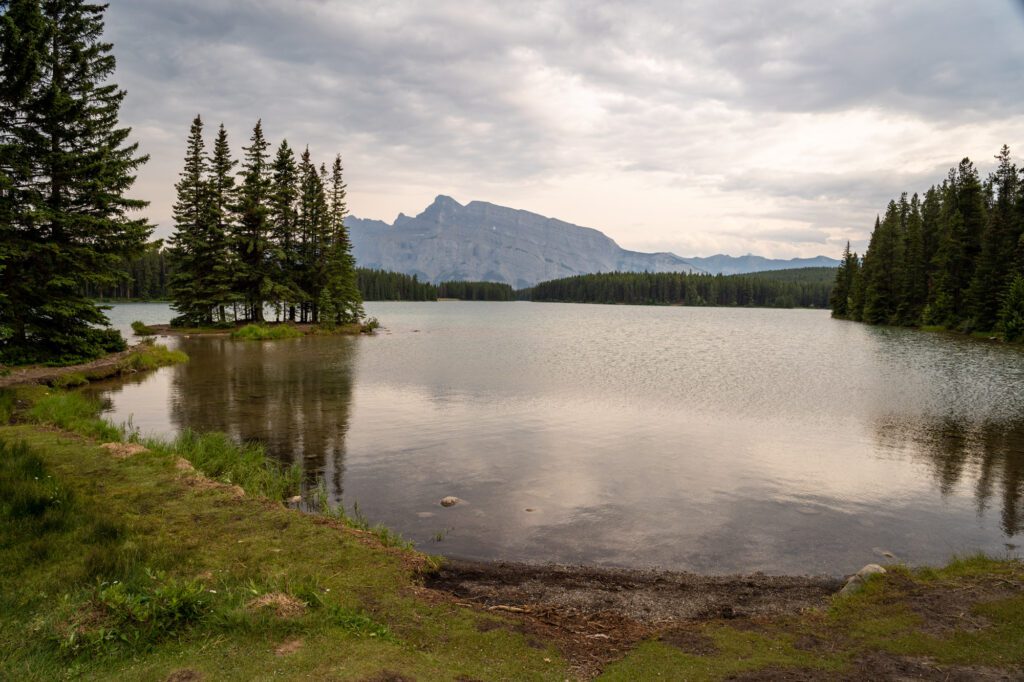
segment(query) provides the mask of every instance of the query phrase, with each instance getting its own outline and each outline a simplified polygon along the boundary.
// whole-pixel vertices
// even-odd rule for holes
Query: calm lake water
[[[955,553],[978,551],[1018,556],[1024,523],[1024,351],[942,335],[833,321],[825,311],[612,306],[556,304],[439,302],[367,304],[386,327],[375,337],[243,342],[220,338],[170,339],[191,356],[191,363],[89,388],[109,402],[111,420],[132,423],[146,433],[169,434],[183,428],[225,431],[240,439],[258,439],[280,461],[301,461],[310,475],[324,477],[334,499],[396,529],[426,551],[461,557],[624,566],[652,566],[701,572],[848,573],[888,552],[909,563],[942,563]],[[172,315],[164,305],[123,305],[110,312],[115,325],[127,331],[130,321],[164,322]],[[437,504],[447,494],[466,501],[450,509]]]

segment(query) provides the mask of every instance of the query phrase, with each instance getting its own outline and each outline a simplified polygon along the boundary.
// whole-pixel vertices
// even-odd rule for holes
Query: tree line
[[[437,285],[419,280],[418,276],[381,270],[356,267],[357,288],[363,301],[435,301],[439,298],[459,298],[465,300],[483,300],[508,301],[516,298],[510,285],[490,282],[443,282]],[[92,299],[107,300],[161,301],[170,299],[170,281],[175,276],[174,263],[161,239],[147,243],[141,255],[121,260],[116,280],[112,283],[84,288],[82,294]]]
[[[913,326],[925,325],[971,332],[1002,332],[1008,340],[1024,339],[1024,176],[1011,160],[1010,149],[1004,145],[996,158],[998,166],[984,181],[971,161],[966,158],[950,170],[945,181],[928,189],[923,196],[902,194],[899,199],[890,201],[883,216],[877,218],[863,259],[846,247],[836,278],[831,303],[834,317],[878,324]]]
[[[543,282],[517,293],[521,299],[536,301],[587,303],[650,304],[700,306],[741,306],[790,308],[794,307],[827,308],[834,279],[834,268],[804,268],[791,270],[735,275],[720,275],[677,273],[629,273],[621,272],[580,275]]]
[[[325,164],[316,165],[307,146],[298,159],[286,140],[281,141],[272,159],[260,120],[256,122],[237,174],[224,125],[219,126],[211,152],[207,153],[201,116],[194,117],[186,144],[184,167],[176,184],[177,200],[174,206],[175,231],[170,240],[169,258],[172,272],[168,286],[173,308],[180,314],[172,323],[187,325],[225,323],[230,320],[263,321],[266,307],[272,307],[277,318],[329,326],[357,321],[363,317],[362,301],[356,281],[355,263],[344,219],[347,214],[346,192],[340,155],[336,155],[329,171]]]
[[[148,203],[128,196],[138,169],[147,159],[129,139],[131,130],[118,124],[119,109],[126,93],[111,81],[116,65],[111,45],[102,40],[104,6],[73,0],[0,0],[0,363],[50,362],[67,364],[125,348],[125,342],[86,292],[115,284],[124,259],[140,253],[152,228],[144,218],[132,217]]]

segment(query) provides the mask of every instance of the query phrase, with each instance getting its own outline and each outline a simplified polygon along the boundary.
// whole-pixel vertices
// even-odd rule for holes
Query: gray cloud
[[[139,193],[153,200],[151,216],[167,228],[172,189],[190,119],[198,111],[210,123],[225,122],[237,149],[259,116],[271,137],[310,146],[321,159],[342,151],[350,172],[355,210],[366,196],[365,216],[387,218],[422,207],[403,203],[440,192],[471,198],[512,197],[522,209],[543,201],[563,217],[611,230],[590,217],[602,215],[602,207],[580,208],[578,199],[542,199],[539,188],[580,185],[592,176],[613,186],[635,176],[634,185],[737,197],[766,219],[811,222],[802,229],[862,229],[887,198],[905,189],[924,189],[962,154],[991,154],[995,149],[937,148],[949,132],[980,125],[993,134],[962,134],[972,141],[1022,131],[1024,18],[1015,3],[903,2],[671,2],[388,2],[174,0],[113,0],[107,14],[108,34],[119,60],[117,81],[130,92],[122,114],[154,161],[141,173]],[[767,146],[801,142],[805,116],[817,121],[848,112],[874,116],[856,132],[876,146],[845,167],[822,169],[820,160],[796,173],[791,159],[776,169],[757,156]],[[715,218],[686,226],[657,212],[655,199],[638,189],[618,199],[643,206],[651,230],[719,229]],[[901,121],[907,122],[906,154],[934,160],[916,168],[879,168],[891,160],[871,158],[887,145],[900,146]],[[645,234],[636,239],[670,241],[673,236]],[[630,234],[611,234],[627,244]]]

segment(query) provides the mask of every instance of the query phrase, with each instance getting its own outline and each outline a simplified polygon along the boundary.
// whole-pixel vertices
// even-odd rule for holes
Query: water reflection
[[[1024,510],[1021,506],[1021,499],[1024,494],[1024,421],[973,423],[951,417],[938,419],[909,421],[880,420],[877,425],[877,435],[880,444],[888,448],[908,448],[931,468],[942,496],[953,495],[962,482],[973,482],[973,492],[978,518],[984,518],[996,494],[1001,499],[1000,526],[1007,537],[1012,537],[1024,530]]]
[[[373,338],[318,337],[263,343],[214,338],[179,339],[191,363],[90,388],[111,400],[111,418],[168,436],[183,428],[226,431],[237,439],[259,440],[282,462],[301,462],[309,480],[324,475],[333,498],[358,503],[371,521],[386,523],[430,551],[475,558],[670,567],[708,572],[848,572],[889,552],[910,563],[943,563],[952,553],[1002,552],[1024,529],[1024,354],[1002,346],[894,329],[879,329],[831,320],[826,312],[519,304],[370,304],[370,313],[385,320],[388,330]],[[450,494],[467,503],[443,510],[437,501]],[[843,381],[836,381],[836,358],[842,358]]]

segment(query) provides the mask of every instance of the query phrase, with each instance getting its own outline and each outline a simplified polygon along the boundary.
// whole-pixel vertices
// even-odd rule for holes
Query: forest
[[[355,271],[357,286],[363,301],[435,301],[439,298],[455,298],[465,300],[511,301],[516,297],[510,285],[490,282],[443,282],[437,285],[419,280],[417,276],[381,270],[357,267]],[[161,240],[147,243],[141,255],[120,260],[116,280],[112,284],[88,286],[81,291],[87,297],[100,301],[170,301],[170,283],[175,273],[175,263]]]
[[[733,275],[688,274],[684,273],[625,273],[621,272],[581,275],[543,282],[517,293],[524,300],[554,302],[681,305],[688,306],[737,306],[791,308],[795,307],[826,308],[835,277],[835,268],[804,268],[800,269]]]
[[[344,220],[347,213],[346,192],[340,155],[336,155],[329,171],[325,164],[315,165],[308,146],[298,158],[285,139],[271,158],[260,120],[254,127],[236,179],[226,128],[220,125],[210,154],[206,150],[201,116],[195,116],[191,126],[174,209],[175,230],[169,241],[168,258],[171,272],[167,285],[173,308],[180,314],[171,324],[191,325],[233,322],[237,320],[262,321],[268,305],[280,319],[321,324],[326,327],[358,321],[363,317],[362,301],[356,281],[355,264]]]
[[[983,181],[971,160],[964,158],[940,184],[931,186],[922,196],[902,194],[899,199],[890,201],[883,216],[877,218],[863,259],[847,247],[837,274],[831,302],[834,317],[867,323],[940,328],[972,333],[1001,334],[1009,341],[1024,340],[1024,180],[1011,158],[1010,149],[1004,145],[996,157],[998,167]]]

